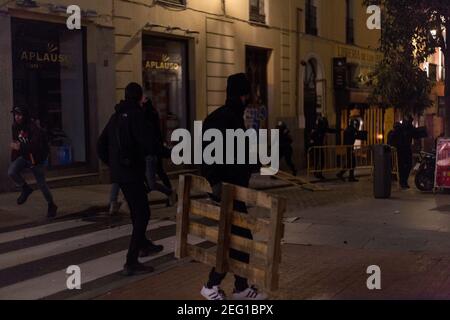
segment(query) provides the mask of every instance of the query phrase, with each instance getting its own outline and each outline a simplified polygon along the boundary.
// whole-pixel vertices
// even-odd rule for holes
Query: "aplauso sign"
[[[48,63],[69,64],[70,62],[70,55],[58,53],[58,47],[50,43],[47,46],[47,51],[23,50],[20,55],[20,60],[25,62],[34,63]]]
[[[163,54],[160,60],[148,60],[144,62],[144,67],[147,69],[161,70],[172,71],[177,71],[181,68],[180,63],[170,61],[170,57],[168,55],[164,54]]]

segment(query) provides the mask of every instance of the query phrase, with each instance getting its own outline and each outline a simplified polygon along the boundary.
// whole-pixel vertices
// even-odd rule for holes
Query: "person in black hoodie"
[[[245,74],[240,73],[229,77],[227,87],[227,97],[226,104],[209,115],[204,122],[203,129],[205,132],[210,129],[216,129],[220,131],[225,138],[226,130],[231,129],[236,130],[241,129],[245,131],[244,113],[249,100],[250,88],[250,84]],[[213,190],[212,199],[216,201],[220,201],[222,183],[228,183],[244,187],[248,187],[252,172],[252,167],[250,164],[218,165],[220,164],[208,165],[204,164],[202,167],[202,174],[209,182]],[[264,294],[258,291],[257,287],[249,286],[247,279],[236,275],[233,297],[238,300],[263,300],[268,297]],[[212,268],[207,284],[201,289],[201,295],[208,300],[226,300],[224,292],[220,289],[220,285],[226,275],[218,273]],[[243,252],[231,249],[230,252],[230,257],[234,259],[249,264],[249,255]],[[232,226],[231,233],[245,238],[252,239],[252,235],[250,230]],[[244,213],[248,213],[245,203],[236,201],[234,205],[234,210]],[[235,151],[235,163],[237,163],[237,155]],[[225,146],[223,155],[227,154]]]
[[[320,180],[326,180],[322,172],[326,162],[326,155],[325,150],[321,147],[324,147],[327,134],[334,134],[338,133],[338,131],[329,127],[329,123],[327,118],[320,115],[317,120],[315,126],[310,135],[309,147],[315,147],[313,156],[315,173],[314,172],[314,176]]]
[[[155,153],[155,145],[151,131],[146,123],[142,107],[143,99],[143,89],[138,83],[130,83],[125,89],[125,100],[120,102],[116,107],[116,111],[112,116],[99,138],[98,145],[98,152],[100,159],[110,168],[112,183],[118,183],[122,191],[130,209],[133,230],[123,274],[127,276],[152,272],[153,268],[139,263],[138,258],[147,256],[161,252],[163,247],[155,244],[146,238],[146,232],[150,217],[150,210],[148,202],[147,189],[145,181],[146,157]]]
[[[17,205],[22,205],[27,201],[33,190],[26,182],[21,174],[25,169],[30,169],[35,177],[37,184],[48,204],[47,218],[54,218],[57,213],[57,207],[53,201],[53,197],[46,182],[43,163],[48,159],[49,148],[45,134],[29,117],[26,109],[22,107],[15,107],[12,111],[14,117],[14,121],[12,127],[12,133],[13,141],[11,144],[11,164],[8,171],[8,175],[16,184],[21,190],[21,194],[17,200]]]

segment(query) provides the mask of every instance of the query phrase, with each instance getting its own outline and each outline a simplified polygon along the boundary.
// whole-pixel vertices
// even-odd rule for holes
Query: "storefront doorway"
[[[305,127],[305,140],[306,152],[310,146],[309,142],[311,133],[315,126],[317,120],[318,114],[318,106],[317,83],[317,79],[318,65],[316,59],[309,59],[305,66],[304,81],[304,105]]]
[[[13,78],[13,85],[14,105],[25,107],[34,121],[48,133],[50,144],[49,166],[53,168],[72,166],[78,164],[85,164],[88,158],[87,151],[87,134],[85,75],[85,34],[85,30],[75,31],[68,30],[65,24],[61,24],[22,19],[12,18],[11,22],[12,34]]]
[[[246,70],[247,76],[251,84],[251,101],[246,113],[246,124],[247,128],[262,129],[268,128],[268,66],[271,50],[262,48],[247,46],[246,49]]]
[[[163,137],[168,145],[170,144],[171,136],[173,131],[178,128],[189,128],[190,115],[188,99],[188,65],[187,61],[188,44],[187,40],[183,40],[157,37],[150,35],[143,35],[143,79],[145,94],[149,97],[160,114]]]

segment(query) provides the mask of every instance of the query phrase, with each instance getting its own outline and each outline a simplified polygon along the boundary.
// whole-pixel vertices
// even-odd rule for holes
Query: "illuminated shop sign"
[[[20,55],[20,60],[25,62],[32,63],[55,63],[67,65],[70,63],[70,56],[65,54],[58,53],[58,48],[56,45],[49,43],[47,46],[47,51],[23,50]]]
[[[146,70],[147,69],[158,70],[173,71],[177,71],[181,68],[180,63],[175,62],[171,61],[171,59],[167,54],[163,54],[160,60],[148,60],[144,62]]]

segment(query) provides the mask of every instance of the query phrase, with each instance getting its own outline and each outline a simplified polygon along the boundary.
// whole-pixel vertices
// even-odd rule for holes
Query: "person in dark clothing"
[[[118,183],[122,191],[130,209],[133,230],[123,274],[127,276],[152,272],[153,268],[139,263],[138,258],[147,256],[161,252],[163,247],[155,244],[146,238],[146,232],[150,217],[150,209],[148,204],[147,189],[145,181],[146,157],[151,154],[155,154],[156,145],[151,131],[146,123],[142,107],[143,99],[143,91],[141,86],[135,83],[131,83],[126,87],[125,100],[120,102],[116,107],[116,111],[112,116],[99,138],[98,145],[98,153],[102,162],[109,166],[111,173],[111,179],[113,183]]]
[[[280,121],[276,127],[279,131],[280,137],[279,143],[280,149],[279,148],[280,156],[280,161],[284,158],[286,162],[286,163],[291,170],[293,175],[295,176],[297,175],[297,171],[292,159],[293,154],[293,150],[292,146],[293,140],[289,130],[287,126],[284,122]]]
[[[354,172],[356,165],[356,159],[354,149],[349,147],[354,146],[354,145],[358,137],[360,124],[359,120],[355,119],[351,119],[349,127],[344,131],[344,146],[348,146],[346,160],[347,160],[346,167],[349,168],[349,176],[348,181],[351,182],[359,182],[355,177]],[[343,170],[337,174],[337,177],[345,182],[344,175],[347,170]]]
[[[413,165],[413,156],[412,145],[415,133],[415,129],[413,123],[413,118],[410,116],[406,116],[403,121],[400,132],[400,138],[398,142],[398,155],[399,167],[400,185],[402,189],[410,189],[408,181]]]
[[[336,134],[338,131],[329,127],[328,119],[321,116],[317,119],[316,126],[312,131],[310,137],[310,147],[317,147],[314,152],[313,158],[314,160],[314,167],[315,171],[314,176],[321,180],[326,180],[322,173],[323,168],[326,160],[324,151],[321,147],[325,146],[325,139],[327,134]]]
[[[402,132],[402,125],[400,122],[396,122],[394,125],[393,130],[391,130],[388,134],[387,144],[390,146],[395,148],[398,149],[400,144]]]
[[[54,202],[53,197],[46,182],[43,163],[47,160],[49,152],[49,146],[45,134],[30,118],[25,108],[21,107],[15,107],[12,111],[14,117],[14,121],[12,127],[12,133],[13,141],[11,145],[12,152],[11,157],[12,162],[8,170],[8,175],[21,190],[21,194],[17,200],[17,205],[23,205],[32,193],[33,189],[28,185],[22,175],[22,172],[29,168],[35,177],[38,186],[48,204],[47,218],[54,218],[57,213],[57,207]]]
[[[225,105],[208,116],[204,122],[203,126],[203,130],[216,129],[222,132],[224,137],[227,129],[231,129],[236,130],[241,129],[245,131],[244,113],[249,100],[250,84],[245,74],[237,74],[229,77],[227,87],[227,99]],[[252,171],[252,166],[247,164],[237,165],[220,164],[206,165],[206,164],[201,167],[202,174],[208,181],[212,187],[214,193],[210,196],[216,201],[220,201],[222,183],[228,183],[244,187],[248,187]],[[220,285],[227,274],[218,274],[214,268],[210,273],[208,282],[201,291],[202,296],[209,300],[226,300],[224,292],[220,289]],[[254,286],[250,287],[246,278],[235,276],[235,290],[233,296],[237,299],[246,299],[261,300],[267,298],[264,294],[259,292]],[[249,264],[249,254],[235,250],[230,250],[230,258]],[[231,233],[245,238],[252,239],[252,235],[250,230],[232,226]],[[236,201],[234,205],[235,210],[243,213],[247,213],[247,209],[245,203]],[[235,164],[237,156],[235,151]]]
[[[176,194],[173,189],[170,180],[163,167],[163,157],[168,154],[170,154],[170,150],[164,145],[160,122],[159,112],[154,107],[150,99],[147,99],[144,104],[144,110],[145,118],[154,138],[156,147],[155,150],[155,154],[149,155],[146,159],[146,175],[150,190],[151,191],[159,191],[167,196],[167,206],[173,206],[176,201]],[[164,184],[157,183],[157,175],[158,176]]]
[[[396,149],[398,151],[399,150],[402,137],[402,125],[399,121],[394,124],[393,130],[391,130],[388,134],[387,144],[391,147]],[[397,158],[398,164],[398,168],[400,168],[402,164],[400,162],[398,156]],[[398,179],[397,175],[393,175],[393,180],[398,180]]]

